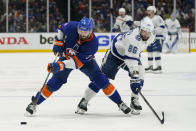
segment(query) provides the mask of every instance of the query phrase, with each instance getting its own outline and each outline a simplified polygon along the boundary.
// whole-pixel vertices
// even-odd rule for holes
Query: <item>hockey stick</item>
[[[153,108],[143,95],[141,92],[141,90],[139,93],[145,102],[149,107],[153,113],[157,118],[160,122],[162,124],[164,124],[165,118],[164,120],[164,112],[162,112],[162,116],[163,118],[161,119]]]
[[[39,99],[41,95],[42,89],[43,91],[44,86],[48,80],[49,76],[50,76],[51,72],[48,72],[47,77],[46,77],[41,89],[38,95],[36,100],[34,102],[33,100],[33,105],[35,105],[36,106]],[[57,51],[56,56],[53,62],[53,63],[56,62],[57,56],[58,58],[59,53]]]

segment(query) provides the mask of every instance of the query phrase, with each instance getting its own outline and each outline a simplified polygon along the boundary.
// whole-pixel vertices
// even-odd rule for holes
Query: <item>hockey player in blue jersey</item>
[[[98,41],[96,37],[92,31],[93,29],[93,20],[85,17],[78,22],[72,21],[59,25],[57,30],[58,32],[54,42],[53,52],[56,54],[58,53],[61,56],[58,61],[53,63],[49,63],[47,68],[49,72],[53,72],[53,76],[49,80],[41,91],[42,92],[38,91],[36,95],[32,97],[32,102],[27,106],[26,110],[29,115],[33,115],[36,110],[36,106],[39,105],[49,97],[51,96],[51,94],[60,89],[67,81],[69,75],[72,70],[78,69],[82,72],[87,76],[88,76],[91,82],[97,85],[98,88],[103,90],[103,91],[113,102],[117,104],[120,109],[126,114],[132,110],[122,101],[118,92],[115,88],[109,81],[107,77],[102,73],[99,67],[94,58],[94,54],[98,51]],[[39,94],[41,94],[39,98]],[[36,104],[34,104],[35,102],[36,100]]]
[[[141,25],[140,28],[135,28],[131,30],[126,33],[120,33],[116,35],[112,42],[111,47],[106,53],[102,63],[101,71],[109,78],[113,80],[115,79],[116,75],[120,68],[124,69],[125,70],[129,73],[130,80],[131,98],[131,102],[130,106],[132,110],[131,111],[132,114],[136,114],[136,115],[140,114],[140,110],[142,110],[142,107],[139,102],[139,98],[138,94],[142,87],[144,83],[144,70],[140,60],[140,53],[149,45],[154,41],[155,37],[154,30],[154,26],[151,19],[150,18],[146,18],[141,21]],[[89,101],[98,93],[100,89],[98,87],[95,83],[91,82],[85,92],[83,97],[78,105],[78,109],[77,112],[79,112],[82,110],[87,110],[87,106]]]

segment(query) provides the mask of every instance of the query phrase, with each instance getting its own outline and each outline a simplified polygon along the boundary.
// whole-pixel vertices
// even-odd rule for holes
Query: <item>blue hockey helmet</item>
[[[90,18],[83,17],[79,22],[78,26],[78,30],[79,29],[83,31],[92,31],[93,29],[93,25],[94,27],[92,19]]]

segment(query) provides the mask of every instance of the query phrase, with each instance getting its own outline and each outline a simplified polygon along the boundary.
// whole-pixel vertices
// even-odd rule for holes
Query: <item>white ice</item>
[[[14,54],[0,54],[0,131],[41,131],[45,130],[50,131],[129,131],[195,131],[196,129],[196,53],[184,54],[162,54],[163,74],[146,74],[145,83],[143,90],[143,94],[154,108],[160,117],[163,110],[165,113],[165,124],[161,125],[144,101],[140,97],[140,101],[143,107],[142,113],[138,116],[130,115],[126,115],[119,111],[117,106],[113,103],[101,92],[90,102],[87,114],[83,115],[79,115],[74,113],[79,102],[90,80],[79,71],[73,71],[70,76],[67,84],[63,86],[60,90],[56,92],[46,101],[38,107],[37,116],[35,117],[24,117],[25,109],[30,102],[30,98],[41,88],[47,74],[46,67],[48,62],[52,62],[54,58],[53,53],[18,53]],[[118,90],[121,95],[123,100],[129,105],[130,103],[130,95],[129,78],[126,72],[120,69],[115,81],[111,81]],[[100,65],[104,53],[97,53],[96,58]],[[143,65],[146,66],[146,54],[144,53]],[[20,121],[26,121],[28,125],[20,125]]]

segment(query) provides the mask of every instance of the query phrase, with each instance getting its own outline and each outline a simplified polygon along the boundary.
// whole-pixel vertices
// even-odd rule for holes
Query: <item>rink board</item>
[[[57,34],[53,33],[0,33],[0,53],[8,53],[27,52],[51,52],[53,46],[54,36]],[[117,33],[95,33],[99,43],[99,47],[98,52],[105,52],[109,47],[113,38],[114,38]],[[190,51],[192,52],[196,52],[196,33],[191,33],[190,36]],[[186,42],[185,42],[179,47],[185,48],[187,47]]]

